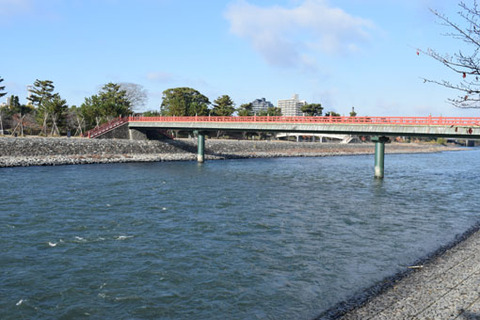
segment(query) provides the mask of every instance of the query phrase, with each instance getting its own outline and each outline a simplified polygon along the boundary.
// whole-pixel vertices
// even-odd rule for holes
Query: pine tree
[[[66,100],[62,99],[58,93],[55,93],[50,100],[45,103],[45,109],[50,116],[52,122],[52,126],[50,134],[53,135],[60,135],[59,123],[64,121],[65,115],[68,108]]]
[[[106,122],[116,117],[124,116],[128,116],[133,113],[130,102],[128,99],[126,91],[122,89],[120,85],[113,83],[109,83],[104,85],[98,94],[87,97],[81,107],[81,113],[87,129],[98,127],[101,123]]]
[[[212,115],[217,116],[232,116],[235,110],[234,103],[232,99],[227,95],[223,95],[215,100],[213,104]]]
[[[182,87],[180,88],[173,88],[163,91],[163,100],[160,108],[162,115],[167,116],[203,116],[208,115],[210,102],[208,98],[193,88]]]
[[[236,111],[237,111],[238,116],[252,116],[254,115],[252,103],[246,103],[239,106]]]
[[[42,134],[47,135],[47,121],[50,116],[49,111],[45,105],[53,98],[53,92],[54,88],[53,81],[47,80],[42,81],[37,79],[34,83],[34,87],[28,91],[32,94],[26,98],[35,106],[37,107],[39,116],[43,119]]]
[[[301,111],[307,115],[308,116],[321,116],[322,114],[323,108],[320,103],[314,103],[310,104],[307,104],[301,107]]]
[[[5,90],[5,86],[0,86],[0,97],[2,97],[6,95],[8,93],[6,92],[1,92]],[[0,77],[0,83],[4,81],[4,79]]]

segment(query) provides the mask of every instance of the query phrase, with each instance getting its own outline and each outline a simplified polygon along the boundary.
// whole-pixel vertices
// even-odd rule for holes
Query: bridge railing
[[[112,130],[129,121],[129,117],[117,117],[119,118],[115,118],[108,122],[98,127],[88,131],[83,134],[84,137],[93,138],[97,137],[107,132]]]
[[[471,127],[476,126],[480,126],[480,117],[387,117],[363,117],[321,116],[317,117],[301,116],[297,117],[275,116],[232,116],[228,117],[218,116],[157,117],[142,117],[132,116],[128,118],[128,122],[205,122],[254,123],[308,123],[331,124],[361,124],[384,125],[436,125],[466,126]]]

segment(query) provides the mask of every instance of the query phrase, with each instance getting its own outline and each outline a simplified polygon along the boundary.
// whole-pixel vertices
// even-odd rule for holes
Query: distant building
[[[299,98],[298,94],[294,94],[292,98],[283,100],[278,100],[278,106],[281,110],[283,116],[302,116],[303,114],[301,110],[301,107],[307,104],[307,102],[303,100],[299,100]]]
[[[254,113],[258,113],[263,111],[267,111],[269,107],[274,107],[274,106],[270,101],[266,101],[265,97],[260,99],[257,99],[252,102],[252,110]]]

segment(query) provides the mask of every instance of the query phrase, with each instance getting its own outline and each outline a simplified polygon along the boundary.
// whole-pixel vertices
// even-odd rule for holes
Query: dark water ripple
[[[386,155],[386,181],[373,180],[373,156],[212,161],[202,165],[191,162],[14,168],[1,168],[2,184],[0,191],[0,309],[4,319],[92,318],[96,319],[309,319],[362,289],[405,268],[416,260],[452,240],[479,220],[476,189],[480,184],[478,150],[473,151],[422,155]]]

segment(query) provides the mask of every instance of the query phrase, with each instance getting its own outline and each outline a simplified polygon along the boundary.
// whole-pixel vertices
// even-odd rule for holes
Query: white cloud
[[[350,15],[339,8],[330,7],[325,0],[305,0],[298,7],[290,8],[275,6],[265,8],[253,5],[244,0],[239,0],[228,6],[224,16],[230,23],[230,31],[237,36],[247,39],[251,44],[270,64],[280,66],[302,66],[306,60],[311,67],[314,55],[319,53],[334,54],[342,54],[355,52],[361,49],[362,44],[368,42],[371,38],[371,31],[375,27],[372,21]]]
[[[147,79],[151,81],[163,83],[170,82],[174,79],[174,76],[172,74],[164,72],[151,72],[147,74]]]

